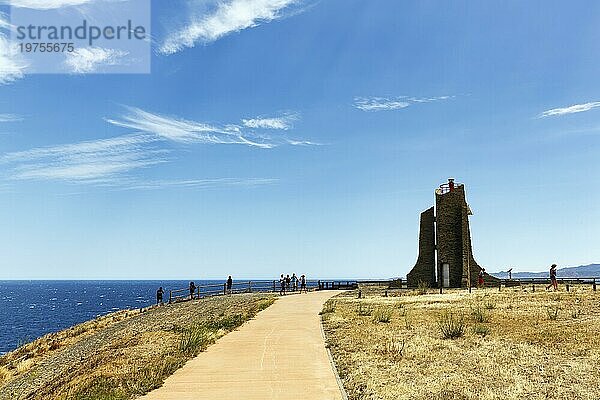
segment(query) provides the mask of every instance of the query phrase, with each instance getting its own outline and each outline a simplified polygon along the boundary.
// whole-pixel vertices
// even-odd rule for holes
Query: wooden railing
[[[318,281],[318,290],[352,290],[358,288],[358,281]]]
[[[520,278],[516,279],[500,279],[498,285],[499,291],[504,287],[514,287],[531,286],[534,292],[536,289],[536,284],[538,285],[547,286],[551,284],[550,278]],[[586,277],[572,278],[566,277],[560,278],[556,277],[557,283],[565,286],[566,291],[570,291],[570,287],[576,285],[591,285],[594,292],[597,291],[597,286],[600,282],[600,277]]]
[[[199,299],[208,297],[232,294],[261,292],[266,293],[272,292],[277,293],[281,292],[280,280],[274,280],[270,281],[234,281],[229,289],[226,282],[221,284],[196,285],[192,293],[189,288],[169,290],[169,303],[184,301],[194,299]],[[287,294],[300,292],[301,286],[299,282],[296,284],[291,283],[285,286],[284,291]],[[307,290],[316,290],[319,286],[319,281],[311,280],[307,280],[306,283]]]

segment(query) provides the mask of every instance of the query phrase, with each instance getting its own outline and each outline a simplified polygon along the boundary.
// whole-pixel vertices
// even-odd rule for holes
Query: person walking
[[[291,278],[292,286],[294,292],[298,290],[298,278],[294,272]]]
[[[280,279],[280,295],[285,295],[285,286],[286,282],[283,274],[281,274]]]
[[[189,285],[190,299],[194,300],[194,295],[196,288],[196,286],[194,282],[192,280]]]
[[[232,285],[233,281],[232,280],[232,276],[229,276],[226,283],[227,291],[228,294],[231,294],[232,292]]]
[[[157,303],[155,304],[159,305],[162,305],[163,303],[163,299],[164,291],[162,287],[159,287],[159,288],[156,293]]]
[[[288,291],[289,293],[290,289],[290,285],[291,279],[288,273],[285,278],[285,281],[286,291]]]
[[[306,280],[306,276],[303,274],[300,279],[300,292],[302,293],[303,289],[307,294]]]
[[[547,291],[550,287],[553,287],[555,292],[556,291],[558,290],[558,285],[556,275],[556,270],[557,266],[556,264],[552,264],[550,268],[549,275],[550,273],[550,282],[551,280],[550,286],[549,284],[546,288]]]

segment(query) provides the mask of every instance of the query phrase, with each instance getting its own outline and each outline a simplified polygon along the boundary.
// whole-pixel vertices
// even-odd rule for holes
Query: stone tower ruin
[[[472,250],[469,223],[469,217],[472,213],[466,201],[465,189],[464,185],[455,183],[453,179],[449,179],[447,183],[435,190],[435,206],[428,209],[421,213],[420,221],[419,250],[417,262],[407,276],[407,282],[409,286],[416,286],[421,282],[433,287],[467,287],[469,279],[472,287],[476,286],[481,268],[474,259]],[[489,275],[485,274],[485,281],[488,282],[495,279]]]

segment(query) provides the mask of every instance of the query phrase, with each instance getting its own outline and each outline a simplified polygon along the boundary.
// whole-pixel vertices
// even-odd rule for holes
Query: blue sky
[[[296,0],[152,1],[153,56],[151,74],[96,74],[93,69],[59,75],[30,74],[11,49],[7,33],[0,38],[0,279],[177,279],[274,277],[283,272],[305,273],[310,277],[404,277],[416,260],[419,213],[433,204],[433,190],[450,176],[466,184],[468,200],[474,212],[471,222],[475,258],[489,270],[542,270],[555,261],[560,267],[600,262],[599,234],[600,54],[600,5],[596,2],[521,1],[491,2]],[[24,7],[104,6],[89,0],[14,0]]]

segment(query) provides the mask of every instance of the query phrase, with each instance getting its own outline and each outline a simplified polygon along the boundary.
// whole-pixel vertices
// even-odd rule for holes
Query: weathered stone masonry
[[[466,201],[464,184],[456,184],[452,179],[446,184],[439,187],[435,193],[435,212],[433,207],[421,213],[419,243],[419,254],[416,264],[407,276],[407,282],[409,286],[417,286],[421,281],[432,287],[444,286],[442,265],[447,264],[448,274],[447,287],[466,287],[470,269],[470,276],[471,286],[477,286],[478,275],[481,269],[473,257],[468,216],[472,213]],[[484,280],[488,283],[496,279],[486,274]],[[436,250],[437,252],[437,266],[436,263]]]

